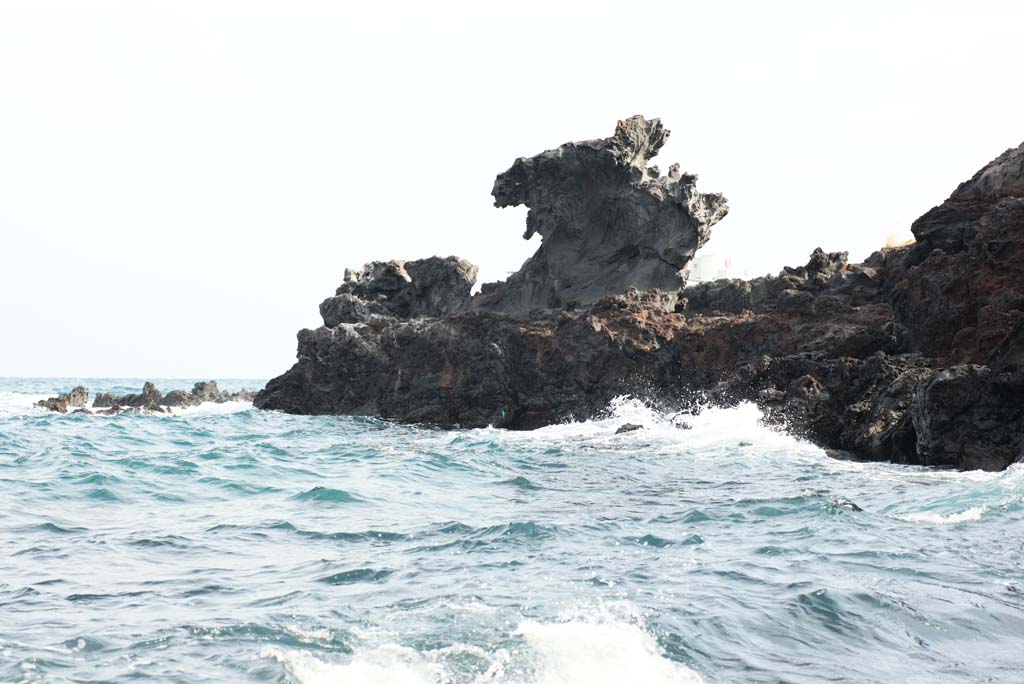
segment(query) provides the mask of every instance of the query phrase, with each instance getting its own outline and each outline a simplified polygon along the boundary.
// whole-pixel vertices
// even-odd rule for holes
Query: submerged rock
[[[859,265],[849,263],[846,253],[815,250],[803,266],[785,269],[776,276],[704,283],[681,290],[678,272],[725,212],[724,199],[696,193],[691,179],[672,171],[667,179],[643,169],[665,135],[658,122],[636,119],[621,123],[613,139],[568,145],[517,163],[497,180],[494,194],[501,204],[528,204],[528,235],[539,231],[546,241],[517,274],[464,303],[468,279],[438,300],[459,302],[444,314],[398,303],[417,280],[389,266],[359,277],[347,293],[367,303],[364,313],[325,316],[325,327],[298,332],[298,362],[255,396],[256,407],[306,414],[357,414],[464,427],[496,426],[524,429],[600,415],[614,397],[629,394],[680,411],[755,401],[767,421],[844,457],[963,468],[999,469],[1024,458],[1024,150],[1024,145],[1000,156],[914,224],[916,244],[880,250]]]
[[[615,434],[621,434],[641,430],[645,429],[643,425],[631,423],[625,423],[616,430]]]

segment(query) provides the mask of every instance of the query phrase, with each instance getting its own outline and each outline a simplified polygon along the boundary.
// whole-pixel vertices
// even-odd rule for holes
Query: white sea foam
[[[543,623],[528,621],[518,627],[516,634],[521,635],[537,658],[536,684],[616,684],[627,682],[700,684],[703,680],[699,675],[682,665],[669,660],[660,654],[652,636],[638,625],[623,621],[607,621],[572,620],[567,622]]]
[[[487,428],[479,432],[495,433],[505,442],[537,442],[575,440],[608,440],[609,446],[625,446],[637,440],[667,445],[678,444],[699,449],[721,446],[735,447],[739,441],[746,441],[759,446],[788,449],[818,456],[824,454],[821,449],[787,434],[782,430],[764,425],[762,414],[755,404],[747,402],[731,408],[707,408],[694,415],[663,412],[631,396],[620,396],[610,403],[605,417],[581,421],[571,421],[524,432],[512,432]],[[641,424],[645,429],[616,435],[617,429],[625,423]],[[681,428],[684,423],[689,429]]]
[[[380,647],[358,652],[346,663],[333,663],[322,660],[307,652],[286,650],[275,647],[267,647],[260,651],[260,657],[274,659],[281,663],[292,677],[300,684],[422,684],[443,681],[443,668],[428,661],[414,650],[396,645],[386,645]]]
[[[463,681],[466,675],[449,671],[444,659],[455,651],[466,651],[490,664],[485,671],[470,680],[476,684],[621,684],[625,682],[643,682],[647,684],[702,684],[700,675],[681,664],[669,660],[661,654],[653,637],[636,620],[613,618],[603,613],[599,615],[583,616],[551,622],[523,621],[511,635],[521,640],[522,648],[512,655],[504,649],[487,652],[470,645],[457,645],[424,653],[393,644],[357,650],[346,662],[332,662],[307,652],[268,647],[260,651],[260,657],[277,660],[299,684],[431,684]]]
[[[988,510],[988,506],[978,506],[956,513],[952,513],[944,515],[939,513],[927,512],[915,513],[897,516],[897,518],[908,522],[925,523],[939,525],[947,525],[980,520]]]
[[[28,394],[5,391],[0,391],[0,416],[5,416],[29,414],[34,413],[47,413],[46,409],[34,406],[36,402],[46,399],[49,395],[35,394]]]

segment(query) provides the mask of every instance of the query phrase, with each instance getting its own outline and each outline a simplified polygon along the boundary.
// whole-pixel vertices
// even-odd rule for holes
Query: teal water
[[[1024,682],[1024,471],[960,473],[829,460],[816,448],[761,427],[754,407],[704,411],[685,432],[637,402],[616,402],[609,418],[518,433],[493,430],[441,431],[348,417],[298,417],[253,410],[249,405],[206,405],[171,416],[52,415],[29,407],[34,399],[77,384],[77,379],[0,381],[0,682],[447,682],[539,683],[628,682],[955,683]],[[91,391],[138,391],[141,380],[86,380]],[[616,436],[615,428],[626,420],[650,429]],[[258,386],[258,382],[221,382],[226,389]],[[187,381],[160,381],[161,389],[190,386]]]

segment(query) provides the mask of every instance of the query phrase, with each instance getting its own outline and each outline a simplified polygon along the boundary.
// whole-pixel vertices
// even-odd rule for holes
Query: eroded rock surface
[[[528,206],[525,240],[538,233],[543,241],[536,253],[506,282],[487,284],[474,302],[475,307],[515,315],[589,305],[608,294],[621,293],[631,288],[677,290],[684,284],[681,272],[710,236],[710,228],[728,213],[726,201],[720,194],[704,194],[696,191],[697,176],[681,172],[676,163],[662,176],[657,166],[647,166],[670,136],[659,120],[636,116],[618,122],[614,136],[605,139],[568,143],[530,158],[520,158],[496,179],[492,193],[497,207]]]
[[[323,301],[319,307],[325,326],[334,327],[342,323],[360,323],[376,318],[411,318],[444,316],[464,308],[468,304],[472,287],[476,283],[477,267],[463,259],[431,257],[426,259],[407,261],[371,262],[357,271],[348,269],[335,295]]]
[[[641,288],[627,288],[628,280],[572,280],[573,273],[594,274],[589,256],[632,253],[614,240],[625,235],[644,254],[670,224],[681,237],[669,251],[683,256],[725,209],[721,200],[692,194],[639,170],[662,141],[660,125],[622,124],[614,139],[566,146],[518,163],[497,182],[495,196],[531,206],[530,230],[545,234],[545,243],[516,276],[443,315],[408,315],[397,307],[299,332],[298,363],[256,395],[256,406],[296,413],[358,414],[451,426],[529,428],[602,414],[614,397],[628,393],[682,412],[755,401],[768,420],[843,457],[962,468],[1000,469],[1024,457],[1024,146],[1003,154],[914,224],[916,244],[878,251],[861,264],[850,264],[845,253],[816,250],[805,264],[770,277],[704,283],[680,290],[675,268],[685,259],[671,259],[672,270],[624,267],[622,274],[643,275]],[[593,225],[611,244],[575,243],[580,224],[599,213],[596,206],[625,207],[624,214],[644,206],[625,223],[638,229],[617,233],[599,218]],[[595,160],[603,172],[592,176],[576,172],[591,165],[572,159]],[[558,168],[573,182],[556,183],[557,172]]]

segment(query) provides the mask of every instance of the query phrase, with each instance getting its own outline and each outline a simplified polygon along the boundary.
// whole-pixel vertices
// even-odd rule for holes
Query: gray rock
[[[607,295],[622,293],[631,288],[677,290],[685,284],[680,273],[710,236],[710,228],[727,214],[727,203],[721,195],[698,193],[694,175],[680,173],[677,165],[672,166],[667,176],[660,176],[656,167],[648,167],[649,160],[656,155],[669,136],[659,120],[635,116],[619,122],[611,138],[566,144],[530,158],[521,158],[496,179],[492,192],[497,207],[528,206],[525,240],[539,233],[543,243],[521,269],[503,282],[484,285],[473,307],[520,316],[533,312],[592,304]]]
[[[88,391],[82,386],[76,386],[69,392],[37,402],[35,406],[47,409],[54,412],[67,413],[69,408],[80,407],[86,406],[88,402]]]
[[[92,404],[93,408],[109,408],[119,404],[120,397],[110,393],[102,392],[97,394]]]
[[[162,403],[166,406],[171,407],[186,407],[198,405],[201,402],[191,394],[182,390],[172,390],[164,395]]]
[[[209,402],[215,402],[220,398],[221,392],[215,380],[195,383],[191,392],[192,397],[196,403]]]
[[[116,403],[124,407],[145,408],[153,410],[159,407],[163,399],[162,395],[152,382],[145,382],[142,393],[138,394],[127,394],[119,398]]]
[[[67,395],[61,395],[57,397],[52,397],[39,401],[35,404],[37,407],[44,408],[52,412],[67,413],[68,409]]]
[[[645,429],[643,425],[630,423],[625,423],[616,430],[615,434],[621,434],[641,430]]]
[[[75,387],[66,395],[67,401],[69,407],[85,407],[88,403],[89,394],[85,387],[80,385]]]

